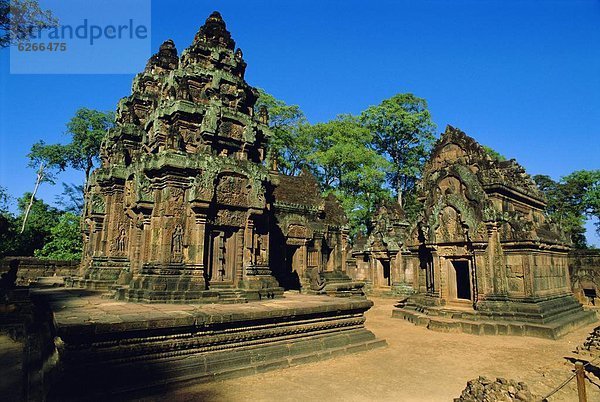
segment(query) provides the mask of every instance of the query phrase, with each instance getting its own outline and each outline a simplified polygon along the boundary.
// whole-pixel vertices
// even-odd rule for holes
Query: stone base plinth
[[[365,294],[369,296],[379,297],[386,298],[405,298],[409,296],[414,294],[414,290],[410,285],[403,283],[395,283],[390,286],[374,286],[370,283],[366,283],[364,290]]]
[[[330,272],[324,272],[320,275],[323,282],[319,289],[310,288],[302,291],[305,293],[315,295],[327,295],[337,297],[364,297],[365,294],[363,290],[365,283],[361,281],[355,281],[341,271],[334,271]]]
[[[372,302],[364,299],[288,294],[284,298],[237,304],[139,304],[104,299],[99,294],[73,289],[36,290],[35,297],[39,303],[47,305],[53,312],[59,354],[60,378],[50,387],[49,400],[79,400],[83,397],[88,398],[113,397],[120,393],[145,391],[183,381],[206,381],[252,374],[330,358],[340,355],[372,349],[386,345],[364,327],[364,312],[372,306]]]
[[[393,310],[392,317],[404,319],[414,324],[442,332],[461,332],[480,335],[508,335],[529,336],[553,339],[557,339],[579,327],[597,320],[595,312],[585,310],[570,294],[545,300],[498,300],[482,302],[480,309],[474,310],[466,306],[438,305],[424,298],[417,300],[409,298],[404,305]]]
[[[129,277],[128,268],[130,264],[128,258],[106,257],[94,257],[92,261],[91,267],[85,270],[83,277],[75,277],[69,278],[66,282],[67,287],[79,287],[91,290],[108,291],[115,285],[126,282]]]

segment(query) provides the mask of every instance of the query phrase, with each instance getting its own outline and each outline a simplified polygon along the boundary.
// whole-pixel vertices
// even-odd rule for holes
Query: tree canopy
[[[373,136],[360,122],[357,117],[349,115],[342,115],[329,122],[316,124],[312,128],[315,145],[315,151],[309,155],[309,165],[319,180],[325,192],[333,192],[340,200],[349,218],[352,234],[366,231],[370,222],[370,216],[381,201],[390,197],[389,189],[385,188],[385,176],[391,167],[389,162],[372,148]]]
[[[499,162],[508,160],[507,159],[507,158],[492,148],[488,146],[482,145],[482,147],[489,156],[494,160]]]
[[[404,196],[413,189],[420,175],[427,156],[435,139],[436,126],[433,122],[425,100],[409,93],[396,95],[385,100],[379,105],[370,107],[361,114],[360,118],[365,127],[373,134],[373,142],[375,149],[392,163],[392,168],[388,175],[389,183],[396,193],[398,203],[404,207]]]
[[[289,105],[260,89],[256,112],[262,107],[267,107],[273,136],[269,144],[269,152],[277,161],[278,172],[295,176],[303,169],[308,169],[317,177],[325,193],[332,192],[339,198],[349,218],[353,234],[366,231],[370,222],[370,217],[377,205],[386,200],[391,200],[392,192],[396,193],[398,200],[411,216],[417,213],[419,207],[414,194],[414,186],[421,173],[426,158],[433,142],[435,128],[425,101],[411,94],[399,94],[375,106],[370,107],[359,116],[342,115],[328,122],[311,125],[297,105]]]
[[[114,126],[114,113],[94,110],[86,108],[80,108],[67,124],[66,134],[70,136],[70,142],[66,144],[52,144],[48,145],[41,141],[34,144],[28,156],[32,167],[36,167],[43,163],[48,171],[52,169],[63,170],[67,167],[83,171],[87,180],[95,164],[99,159],[100,146],[107,130]],[[52,174],[46,173],[46,177],[52,178]]]
[[[86,181],[90,175],[95,163],[98,162],[101,144],[108,129],[114,127],[114,112],[104,112],[86,108],[82,108],[77,111],[75,115],[67,124],[67,134],[71,136],[71,142],[65,146],[65,154],[68,165],[77,170],[82,170],[85,174]]]
[[[34,251],[34,256],[48,259],[63,260],[68,260],[72,261],[81,259],[82,244],[82,240],[80,224],[80,217],[70,212],[65,212],[59,218],[57,224],[50,229],[49,236],[43,247]]]
[[[51,11],[41,9],[38,0],[0,0],[0,48],[7,47],[18,42],[28,41],[32,33],[37,33],[37,30],[53,27],[57,25],[58,21]]]
[[[313,150],[313,142],[310,129],[304,114],[297,105],[287,105],[284,101],[280,100],[258,88],[259,93],[259,97],[255,106],[255,112],[258,113],[261,108],[265,107],[269,114],[269,125],[273,133],[273,137],[269,140],[268,147],[269,163],[273,163],[275,158],[278,171],[284,174],[291,175],[298,175],[302,169],[306,167],[308,156]]]
[[[562,178],[558,182],[546,175],[537,175],[532,178],[547,198],[547,212],[550,218],[560,226],[562,230],[569,234],[574,246],[578,248],[586,248],[585,227],[586,218],[594,219],[597,231],[600,235],[600,170],[578,170]]]

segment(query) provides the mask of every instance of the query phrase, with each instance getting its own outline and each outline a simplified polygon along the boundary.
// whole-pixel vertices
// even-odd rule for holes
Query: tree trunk
[[[44,164],[45,163],[41,162],[40,165],[37,175],[36,183],[29,202],[28,206],[27,206],[23,220],[22,226],[20,232],[21,235],[24,231],[29,214],[35,198],[35,196],[43,178]]]
[[[84,192],[87,192],[89,180],[93,166],[93,162],[88,160],[88,162],[85,169],[85,177]]]
[[[400,206],[403,207],[403,196],[402,187],[399,179],[397,186],[397,201]]]

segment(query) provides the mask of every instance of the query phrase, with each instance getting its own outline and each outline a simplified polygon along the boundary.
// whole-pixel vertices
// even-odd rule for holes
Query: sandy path
[[[467,380],[483,375],[490,377],[503,377],[527,382],[534,393],[544,395],[570,375],[572,367],[564,358],[583,341],[596,324],[585,326],[557,341],[526,337],[484,336],[439,333],[415,326],[402,320],[390,318],[394,299],[374,298],[375,305],[367,314],[367,327],[379,337],[387,340],[389,347],[335,359],[237,379],[187,386],[145,398],[139,401],[197,401],[202,400],[223,401],[450,401],[461,394]],[[578,399],[573,380],[569,385],[554,396],[551,401],[570,401]],[[590,401],[600,400],[600,389],[588,382],[587,392]]]

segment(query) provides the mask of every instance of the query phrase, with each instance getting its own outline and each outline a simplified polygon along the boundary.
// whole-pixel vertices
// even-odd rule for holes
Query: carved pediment
[[[465,160],[467,154],[465,150],[459,145],[455,143],[449,143],[439,150],[435,156],[433,160],[433,169],[439,169],[455,163],[461,161]]]
[[[224,175],[219,178],[219,180],[216,191],[216,197],[219,204],[243,207],[249,207],[249,201],[250,185],[247,178],[235,175]]]
[[[461,217],[458,211],[451,207],[447,206],[441,210],[438,216],[438,225],[435,232],[436,243],[450,243],[463,242],[466,240],[465,233]]]
[[[310,237],[308,231],[308,230],[305,226],[297,224],[289,224],[287,232],[287,236],[291,238],[306,238]]]

